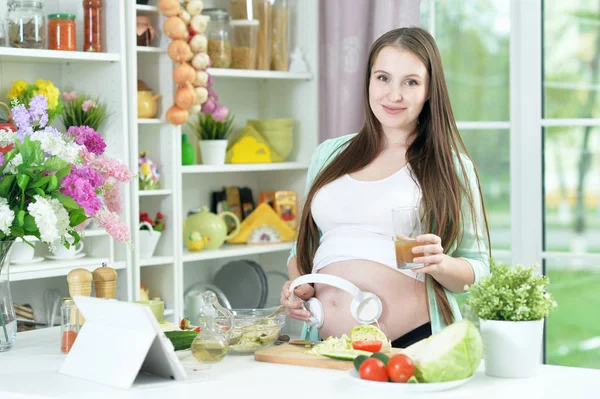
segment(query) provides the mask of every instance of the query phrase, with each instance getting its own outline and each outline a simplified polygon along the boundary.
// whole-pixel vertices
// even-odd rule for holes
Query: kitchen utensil
[[[368,292],[363,292],[352,283],[342,278],[336,276],[323,274],[308,274],[295,279],[290,286],[290,301],[297,299],[293,293],[295,288],[300,285],[310,283],[317,283],[330,285],[345,291],[349,293],[353,298],[351,304],[350,310],[353,317],[361,324],[369,324],[376,323],[381,315],[383,306],[379,297],[372,293]],[[311,312],[311,316],[308,323],[311,327],[319,329],[323,325],[324,319],[323,308],[321,302],[316,298],[312,298],[302,304],[303,308]]]
[[[206,206],[202,206],[199,212],[191,214],[185,221],[183,230],[184,238],[189,236],[189,234],[195,231],[199,232],[203,237],[207,236],[211,238],[206,244],[204,249],[219,249],[225,241],[236,236],[239,232],[240,221],[236,215],[230,212],[223,212],[216,214],[210,212]],[[234,219],[236,228],[232,233],[227,234],[227,224],[225,220],[226,215]]]
[[[266,272],[268,292],[267,301],[266,299],[265,307],[271,307],[276,306],[280,304],[281,290],[283,286],[289,279],[285,273],[277,271],[270,271]]]
[[[95,289],[95,296],[99,298],[108,298],[113,299],[116,297],[116,293],[117,281],[118,275],[115,269],[108,267],[106,263],[103,263],[101,267],[94,270],[93,274],[93,278]]]
[[[231,304],[223,292],[217,287],[212,284],[204,283],[196,283],[187,290],[184,295],[184,304],[185,308],[184,312],[184,316],[189,319],[195,324],[197,323],[197,319],[202,303],[202,294],[206,291],[211,291],[215,293],[220,304],[227,309],[231,309]]]
[[[218,287],[222,290],[229,300],[233,309],[260,309],[264,304],[263,300],[264,296],[263,291],[266,290],[266,277],[262,276],[264,272],[260,267],[255,267],[252,262],[244,260],[240,260],[227,263],[216,273],[213,282]]]
[[[360,378],[359,373],[353,368],[348,371],[352,384],[361,385],[364,388],[371,388],[383,393],[383,391],[389,392],[390,396],[398,396],[402,394],[443,391],[452,389],[462,385],[470,381],[473,377],[460,380],[437,383],[420,383],[416,384],[410,383],[383,383],[375,381],[364,380]]]
[[[285,310],[285,307],[283,306],[279,306],[272,312],[265,317],[261,319],[256,323],[259,324],[266,324],[272,319],[276,316],[281,313]]]
[[[78,296],[91,296],[92,290],[92,285],[93,277],[92,273],[88,270],[83,268],[78,268],[71,271],[67,276],[67,280],[69,287],[69,292],[71,297]],[[84,322],[84,317],[82,313],[79,316],[80,323],[83,324]]]
[[[279,314],[272,317],[265,322],[265,317],[273,313],[276,308],[271,308],[267,309],[236,309],[230,310],[234,318],[234,328],[229,341],[229,351],[241,354],[244,353],[253,353],[258,350],[275,344],[285,323],[285,315]],[[216,322],[221,325],[221,319]]]
[[[287,342],[291,345],[309,346],[313,346],[321,342],[317,341],[313,341],[297,339],[291,339],[291,340]]]
[[[229,342],[234,330],[234,319],[232,313],[220,305],[214,292],[207,291],[201,295],[203,303],[198,316],[198,320],[200,332],[192,342],[190,349],[192,354],[198,362],[205,363],[216,363],[222,360],[229,350]],[[221,315],[220,319],[218,316],[219,312]]]
[[[285,343],[280,345],[276,345],[256,351],[253,358],[257,361],[281,364],[285,364],[301,366],[341,370],[348,370],[354,368],[353,362],[349,361],[333,359],[316,355],[307,354],[307,348],[302,345],[293,345]],[[392,348],[392,353],[399,353],[402,349]]]

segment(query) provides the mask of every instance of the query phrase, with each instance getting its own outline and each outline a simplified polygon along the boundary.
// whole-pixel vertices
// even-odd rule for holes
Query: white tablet
[[[130,388],[141,371],[154,374],[164,378],[175,380],[186,380],[186,372],[176,355],[172,343],[165,335],[149,308],[140,304],[100,298],[75,296],[74,301],[85,318],[85,322],[61,368],[60,373],[121,388]]]

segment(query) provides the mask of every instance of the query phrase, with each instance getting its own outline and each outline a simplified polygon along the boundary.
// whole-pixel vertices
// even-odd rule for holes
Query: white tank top
[[[407,165],[389,177],[374,181],[358,181],[347,174],[321,188],[314,197],[311,208],[313,218],[322,234],[313,262],[313,273],[334,262],[356,259],[363,259],[379,263],[390,267],[416,279],[423,280],[422,274],[417,274],[409,270],[398,270],[397,266],[393,238],[392,208],[404,206],[415,206],[420,203],[421,195],[420,188],[411,175],[411,165]]]

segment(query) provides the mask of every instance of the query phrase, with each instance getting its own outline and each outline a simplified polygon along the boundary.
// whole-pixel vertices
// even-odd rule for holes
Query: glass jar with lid
[[[84,37],[83,50],[89,52],[104,52],[103,37],[103,32],[102,28],[103,24],[103,0],[83,0],[84,20]]]
[[[231,34],[230,15],[225,9],[213,8],[203,10],[202,14],[210,18],[205,32],[208,40],[207,52],[213,68],[229,68],[231,64]]]
[[[42,49],[46,47],[46,20],[43,7],[43,1],[39,0],[9,0],[6,21],[6,32],[7,30],[6,45],[9,47],[21,48]]]
[[[76,51],[76,35],[75,14],[50,14],[48,17],[48,49],[55,50],[72,51]]]

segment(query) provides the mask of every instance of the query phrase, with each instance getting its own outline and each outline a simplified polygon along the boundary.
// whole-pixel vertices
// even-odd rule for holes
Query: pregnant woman
[[[402,28],[387,32],[375,41],[370,50],[364,91],[365,101],[365,123],[360,132],[322,142],[312,155],[306,183],[306,195],[297,241],[288,260],[289,280],[311,273],[329,274],[346,279],[362,290],[376,294],[382,300],[383,312],[379,320],[380,327],[395,347],[404,347],[429,336],[461,317],[454,295],[489,272],[489,236],[478,176],[458,131],[453,115],[438,49],[430,34],[421,28]],[[311,313],[301,308],[302,301],[315,296],[323,305],[324,323],[318,331],[304,324],[303,338],[312,340],[346,334],[358,323],[350,313],[351,297],[345,291],[323,284],[303,284],[293,292],[300,299],[290,300],[288,281],[283,287],[281,301],[290,317],[307,321]],[[414,205],[420,209],[426,234],[418,235],[413,262],[425,266],[410,270],[397,268],[393,237],[392,208]]]

